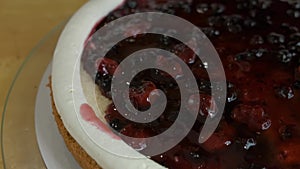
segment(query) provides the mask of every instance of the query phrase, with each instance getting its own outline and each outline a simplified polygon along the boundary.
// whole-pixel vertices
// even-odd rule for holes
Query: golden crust
[[[53,114],[58,127],[59,131],[62,136],[67,147],[72,154],[76,160],[80,165],[83,169],[102,169],[96,162],[93,158],[90,157],[87,153],[76,141],[70,134],[65,127],[56,108],[53,98],[52,90],[51,89],[51,85],[49,85],[51,91],[51,95]]]

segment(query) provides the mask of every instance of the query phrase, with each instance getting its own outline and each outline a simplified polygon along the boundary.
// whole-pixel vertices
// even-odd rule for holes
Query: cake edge
[[[71,135],[67,130],[64,125],[62,120],[56,108],[53,96],[53,93],[51,83],[51,77],[49,77],[50,82],[49,82],[48,86],[50,90],[51,104],[52,109],[52,113],[54,117],[58,129],[61,136],[62,136],[66,146],[71,153],[75,159],[83,169],[102,169],[93,158],[91,158],[88,154]]]

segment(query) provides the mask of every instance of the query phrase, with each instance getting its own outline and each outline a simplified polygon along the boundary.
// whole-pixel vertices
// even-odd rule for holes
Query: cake
[[[161,168],[180,169],[282,169],[300,169],[300,91],[300,3],[296,1],[229,0],[223,1],[189,0],[176,1],[172,0],[114,0],[95,0],[88,2],[72,17],[62,33],[57,45],[54,55],[51,85],[53,112],[60,131],[70,151],[82,167],[88,169],[94,168],[113,169],[119,168],[138,169],[157,169]],[[158,89],[164,92],[168,101],[163,115],[147,124],[132,122],[121,115],[120,111],[130,112],[124,101],[124,110],[119,110],[112,100],[112,78],[123,69],[117,69],[123,60],[133,53],[146,48],[159,48],[174,53],[189,67],[197,81],[199,90],[189,97],[189,101],[200,99],[200,105],[189,104],[183,108],[189,111],[199,111],[192,129],[180,143],[168,150],[150,157],[142,154],[147,148],[147,143],[139,144],[122,139],[122,135],[137,138],[148,138],[164,132],[176,121],[181,104],[178,81],[182,81],[182,69],[176,63],[158,56],[153,62],[166,67],[171,63],[171,73],[155,69],[148,69],[138,73],[129,84],[129,100],[138,111],[146,111],[151,107],[150,98],[152,91]],[[128,30],[130,37],[118,42],[103,56],[99,56],[100,44],[104,37],[95,36],[97,31],[116,20],[131,14],[154,11],[179,16],[200,28],[215,47],[225,70],[227,91],[225,108],[218,126],[212,135],[203,143],[198,142],[199,134],[205,123],[206,119],[219,110],[217,98],[210,93],[213,89],[207,70],[209,65],[198,58],[192,48],[173,38],[162,35],[139,33],[139,29],[147,29],[147,22],[138,25],[138,29]],[[219,78],[217,73],[214,78]]]

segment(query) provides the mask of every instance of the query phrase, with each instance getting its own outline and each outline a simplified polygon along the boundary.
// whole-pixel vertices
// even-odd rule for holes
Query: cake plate
[[[1,129],[1,140],[3,164],[4,169],[22,168],[23,169],[36,169],[47,168],[51,169],[70,168],[79,169],[79,166],[67,149],[57,129],[52,113],[50,98],[50,92],[47,86],[49,82],[49,78],[51,71],[51,62],[54,50],[59,36],[66,22],[64,21],[47,34],[32,51],[22,64],[17,73],[9,90],[4,106]]]

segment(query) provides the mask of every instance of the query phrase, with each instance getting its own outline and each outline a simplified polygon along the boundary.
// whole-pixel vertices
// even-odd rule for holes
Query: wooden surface
[[[67,18],[79,8],[86,0],[45,0],[1,0],[0,3],[0,114],[2,118],[3,107],[8,90],[19,67],[25,58],[36,44],[54,27]],[[2,158],[1,156],[0,165],[0,169],[3,169]]]

